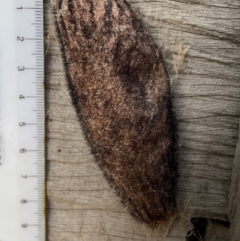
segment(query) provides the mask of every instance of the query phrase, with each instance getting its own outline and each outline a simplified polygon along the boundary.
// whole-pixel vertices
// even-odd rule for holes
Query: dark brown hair
[[[54,11],[68,83],[73,104],[77,113],[86,138],[97,161],[109,183],[120,197],[122,202],[134,217],[153,226],[161,224],[174,215],[176,206],[175,193],[175,186],[177,170],[176,153],[176,140],[173,114],[171,108],[171,94],[169,82],[160,52],[153,42],[150,36],[127,2],[123,0],[64,0],[54,4]]]

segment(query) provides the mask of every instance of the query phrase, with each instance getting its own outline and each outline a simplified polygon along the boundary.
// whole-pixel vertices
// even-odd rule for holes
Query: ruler
[[[45,190],[44,129],[44,49],[43,26],[43,0],[0,0],[0,241],[45,241]]]

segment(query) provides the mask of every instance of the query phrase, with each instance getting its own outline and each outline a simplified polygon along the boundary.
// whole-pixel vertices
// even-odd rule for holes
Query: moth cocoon
[[[176,213],[176,178],[177,172],[176,149],[176,141],[173,114],[171,108],[171,92],[168,78],[160,52],[142,23],[136,16],[128,3],[123,0],[63,0],[54,4],[54,14],[71,97],[86,138],[97,161],[110,185],[120,197],[122,202],[133,216],[142,221],[153,226],[159,225],[167,221]]]

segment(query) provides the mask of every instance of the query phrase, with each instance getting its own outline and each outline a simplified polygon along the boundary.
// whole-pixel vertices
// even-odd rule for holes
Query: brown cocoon
[[[87,140],[95,157],[107,180],[121,198],[122,202],[134,217],[151,225],[156,226],[167,221],[174,215],[176,203],[175,198],[175,184],[177,171],[175,130],[171,105],[170,86],[160,53],[142,23],[136,16],[129,5],[125,0],[64,0],[54,4],[54,11],[65,67],[66,74],[72,99],[74,105]]]

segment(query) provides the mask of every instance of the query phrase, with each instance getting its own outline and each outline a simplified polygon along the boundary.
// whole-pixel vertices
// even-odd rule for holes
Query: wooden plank
[[[240,28],[239,24],[240,4],[239,0],[214,0],[210,2],[206,0],[159,0],[155,1],[145,0],[133,0],[129,1],[142,19],[156,42],[161,49],[172,81],[173,102],[178,124],[180,177],[178,183],[178,199],[181,219],[164,230],[157,229],[153,230],[137,222],[130,217],[104,179],[93,158],[83,136],[68,94],[62,66],[58,43],[56,38],[51,10],[51,0],[45,0],[46,72],[46,103],[47,119],[46,123],[47,173],[47,199],[48,241],[99,240],[142,240],[146,241],[163,240],[159,237],[169,236],[166,240],[173,241],[185,240],[186,233],[190,229],[188,220],[192,217],[202,216],[226,219],[228,212],[228,193],[238,129],[238,117],[240,106],[239,58]]]
[[[229,204],[230,206],[230,210],[229,214],[231,223],[230,230],[230,241],[238,241],[240,236],[240,174],[240,134],[239,132],[239,137],[236,149],[236,153],[233,165],[232,179],[231,183],[230,192],[230,196],[229,194],[230,200]]]

